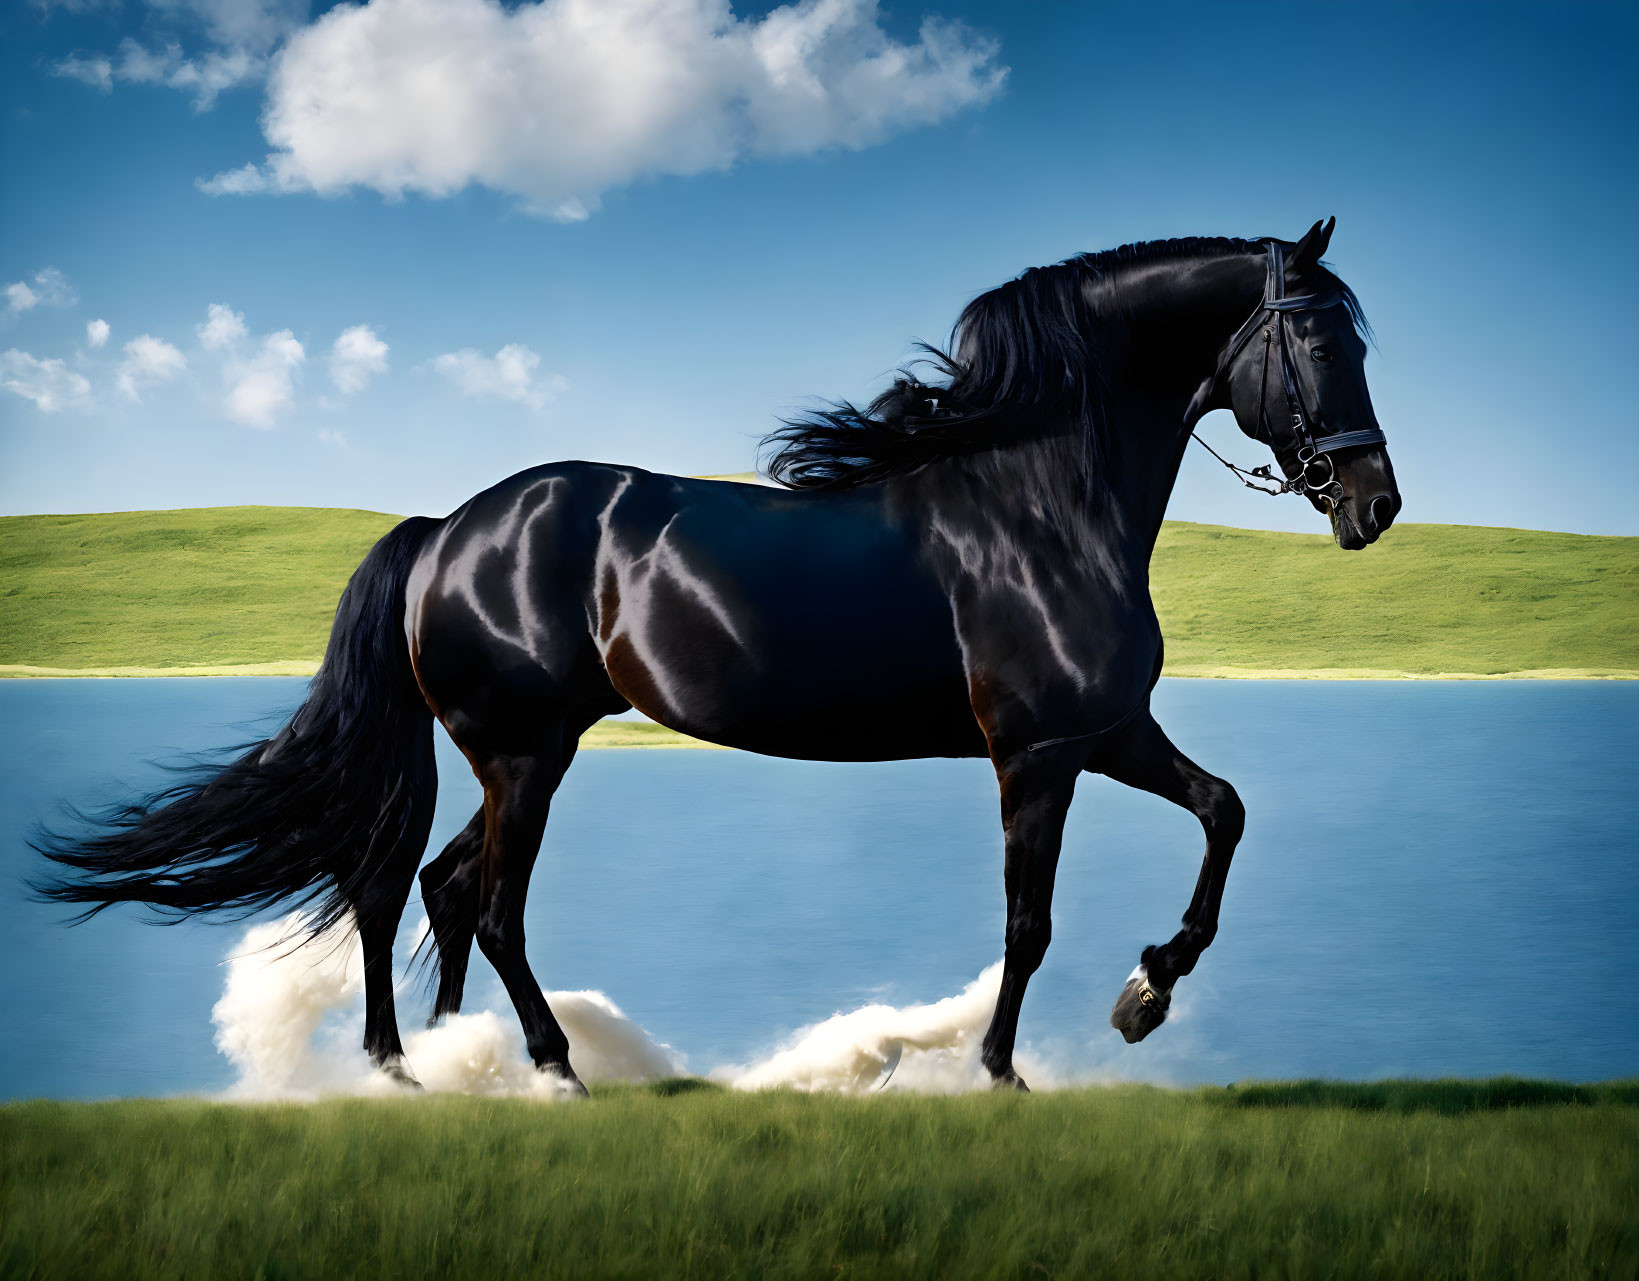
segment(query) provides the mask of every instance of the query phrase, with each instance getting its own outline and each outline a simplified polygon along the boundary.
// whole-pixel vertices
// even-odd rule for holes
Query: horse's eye
[[[1311,350],[1311,357],[1315,362],[1323,364],[1329,364],[1332,360],[1332,353],[1330,349],[1323,347],[1316,347]]]

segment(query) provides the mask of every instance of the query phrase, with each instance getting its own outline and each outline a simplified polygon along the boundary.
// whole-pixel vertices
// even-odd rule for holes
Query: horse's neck
[[[1115,356],[1105,373],[1108,432],[1111,438],[1107,534],[1140,546],[1146,564],[1159,533],[1189,439],[1183,417],[1201,381],[1213,372],[1222,345],[1262,294],[1262,260],[1239,255],[1193,263],[1184,261],[1126,286],[1121,308],[1110,309],[1126,318],[1122,332],[1105,345]]]
[[[1107,501],[1093,514],[1105,537],[1119,540],[1148,564],[1177,479],[1188,438],[1182,424],[1189,397],[1178,395],[1128,395],[1111,406],[1112,429],[1106,485]]]
[[[950,459],[900,483],[912,492],[912,508],[940,507],[948,502],[972,515],[972,528],[992,528],[996,537],[1081,563],[1091,583],[1101,581],[1126,598],[1146,589],[1149,563],[1189,439],[1183,416],[1201,380],[1212,373],[1219,349],[1261,295],[1262,267],[1250,255],[1172,264],[1121,284],[1124,296],[1106,312],[1121,318],[1118,329],[1101,337],[1100,397],[1105,438],[1096,456],[1081,445],[1078,426],[1071,421],[973,460]]]
[[[960,527],[1006,546],[1013,555],[1023,551],[1053,565],[1054,577],[1067,585],[1081,577],[1084,591],[1137,600],[1147,587],[1148,564],[1179,464],[1180,450],[1167,444],[1173,435],[1162,428],[1168,413],[1177,429],[1184,407],[1124,397],[1108,406],[1112,418],[1120,415],[1125,431],[1095,453],[1084,444],[1075,425],[1019,442],[975,460],[955,460],[932,467],[915,480],[917,506],[959,514]]]
[[[1008,497],[1013,520],[1039,526],[1052,536],[1039,545],[1082,560],[1097,579],[1119,580],[1125,594],[1147,583],[1148,565],[1179,471],[1188,434],[1182,424],[1189,397],[1170,390],[1122,386],[1118,380],[1107,387],[1103,403],[1108,435],[1094,458],[1075,438],[1076,430],[1020,443],[995,457],[995,489]]]

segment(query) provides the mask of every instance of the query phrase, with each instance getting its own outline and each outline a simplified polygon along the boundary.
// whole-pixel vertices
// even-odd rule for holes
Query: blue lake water
[[[1066,1074],[1192,1084],[1258,1077],[1523,1074],[1586,1080],[1639,1075],[1639,792],[1639,683],[1269,683],[1166,680],[1155,693],[1156,716],[1189,755],[1236,784],[1250,812],[1215,944],[1179,990],[1174,1019],[1139,1046],[1127,1047],[1104,1019],[1143,945],[1170,937],[1194,886],[1202,845],[1195,819],[1163,802],[1091,776],[1082,781],[1066,835],[1054,911],[1055,941],[1027,999],[1019,1039]],[[558,795],[527,913],[532,964],[546,988],[600,989],[697,1071],[753,1058],[802,1026],[871,1001],[901,1004],[953,995],[1001,954],[1001,845],[993,776],[984,761],[803,764],[728,752],[583,752]],[[258,736],[301,699],[302,680],[0,681],[0,1029],[0,1097],[93,1097],[222,1089],[235,1074],[213,1045],[210,1015],[239,926],[147,927],[126,911],[64,930],[61,910],[28,902],[19,879],[32,866],[24,835],[60,803],[107,800],[114,780],[151,787],[160,775],[147,761]],[[429,857],[465,823],[480,798],[464,762],[441,737],[439,808]],[[510,1010],[485,962],[475,956],[467,1006]],[[405,1028],[420,1024],[426,1001],[404,998]]]

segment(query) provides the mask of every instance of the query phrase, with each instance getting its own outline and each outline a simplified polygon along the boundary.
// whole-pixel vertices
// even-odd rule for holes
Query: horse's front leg
[[[1065,819],[1079,771],[1079,763],[1021,756],[997,764],[1005,842],[1005,879],[1007,914],[1004,967],[996,1008],[984,1040],[981,1058],[996,1085],[1027,1089],[1013,1068],[1012,1058],[1022,1000],[1029,980],[1040,965],[1051,938],[1051,902]]]
[[[1194,764],[1173,745],[1146,709],[1118,742],[1099,752],[1087,768],[1127,785],[1153,793],[1189,810],[1202,822],[1206,837],[1205,855],[1195,890],[1182,921],[1183,928],[1166,944],[1144,948],[1139,966],[1125,985],[1111,1013],[1111,1023],[1130,1044],[1139,1041],[1165,1021],[1175,980],[1190,973],[1216,934],[1221,901],[1232,857],[1244,830],[1245,810],[1233,787]]]

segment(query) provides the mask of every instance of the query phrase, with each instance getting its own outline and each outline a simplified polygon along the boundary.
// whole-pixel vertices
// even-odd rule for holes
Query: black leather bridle
[[[1327,433],[1318,410],[1311,414],[1296,373],[1288,314],[1343,305],[1342,295],[1336,290],[1287,297],[1284,278],[1285,252],[1282,242],[1267,240],[1266,279],[1262,302],[1231,338],[1212,375],[1202,383],[1185,414],[1185,423],[1196,440],[1251,488],[1273,495],[1288,493],[1313,495],[1334,506],[1344,497],[1330,454],[1353,447],[1387,443],[1383,431],[1374,427]],[[1263,369],[1260,373],[1259,438],[1275,449],[1267,417],[1267,364],[1272,346],[1278,355],[1298,471],[1280,481],[1266,463],[1247,470],[1225,460],[1193,430],[1221,386],[1237,358],[1261,327],[1264,338]],[[1324,474],[1317,479],[1312,469],[1324,465]],[[1259,481],[1276,485],[1270,489]]]

